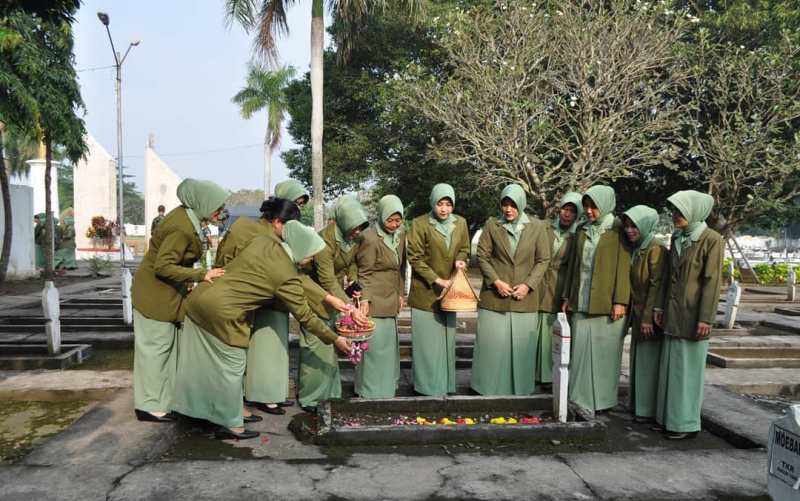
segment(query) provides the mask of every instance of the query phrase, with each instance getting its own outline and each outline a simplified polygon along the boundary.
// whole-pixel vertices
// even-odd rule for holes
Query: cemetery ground
[[[714,331],[706,377],[702,433],[694,440],[670,442],[644,424],[634,424],[627,407],[628,346],[626,341],[619,406],[598,418],[605,435],[595,439],[549,438],[544,441],[528,441],[523,433],[509,441],[454,439],[424,443],[399,442],[376,445],[320,444],[291,432],[311,418],[294,405],[282,416],[263,414],[265,420],[247,427],[263,432],[257,439],[217,442],[208,426],[186,420],[167,425],[137,422],[133,413],[132,376],[133,332],[122,320],[118,274],[105,279],[83,279],[60,288],[63,344],[91,344],[90,358],[66,370],[0,370],[0,500],[49,499],[579,499],[766,499],[767,461],[766,449],[769,424],[800,398],[800,302],[786,302],[786,288],[745,286],[735,328]],[[0,355],[10,343],[45,344],[44,330],[35,320],[42,313],[38,291],[23,289],[0,298]],[[469,376],[476,319],[474,314],[458,314],[458,395],[469,395]],[[400,318],[402,367],[399,396],[411,396],[409,313],[405,310]],[[341,361],[345,397],[353,395],[353,368]],[[292,367],[296,368],[297,336],[291,335]],[[723,292],[719,320],[723,321],[725,304]]]

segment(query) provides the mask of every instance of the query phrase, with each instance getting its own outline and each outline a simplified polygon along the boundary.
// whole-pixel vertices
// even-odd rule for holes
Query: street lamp
[[[130,43],[124,55],[120,57],[120,53],[116,51],[110,31],[109,26],[110,19],[108,13],[97,11],[98,20],[105,26],[114,56],[115,60],[116,78],[116,97],[117,119],[117,158],[118,180],[118,220],[120,236],[120,249],[121,267],[126,268],[125,255],[125,236],[123,202],[124,179],[123,172],[122,124],[122,107],[121,94],[122,82],[121,69],[124,62],[132,48],[139,45],[141,41],[137,40]]]

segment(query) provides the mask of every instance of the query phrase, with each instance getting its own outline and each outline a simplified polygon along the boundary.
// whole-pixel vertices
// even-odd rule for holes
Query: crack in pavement
[[[556,454],[551,457],[553,457],[561,462],[571,470],[581,481],[587,489],[592,495],[596,499],[603,499],[585,479],[575,470],[565,457],[559,454]]]

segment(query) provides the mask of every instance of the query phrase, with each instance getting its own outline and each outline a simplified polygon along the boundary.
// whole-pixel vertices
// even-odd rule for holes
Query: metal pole
[[[122,111],[121,88],[122,83],[120,54],[115,52],[117,61],[116,68],[117,130],[117,159],[118,181],[118,219],[120,239],[120,257],[121,268],[126,268],[125,251],[125,246],[124,209],[123,197],[124,183],[123,158],[122,127]]]

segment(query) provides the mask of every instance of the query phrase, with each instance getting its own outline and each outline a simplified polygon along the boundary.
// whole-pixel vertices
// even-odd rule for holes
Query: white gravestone
[[[791,406],[784,416],[772,422],[769,432],[768,451],[768,469],[767,482],[769,495],[776,501],[800,500],[800,403]]]
[[[738,311],[742,292],[741,287],[738,282],[734,281],[728,290],[726,297],[726,301],[724,322],[724,329],[733,329]]]
[[[796,273],[795,268],[790,266],[787,279],[787,301],[796,301]]]
[[[121,288],[122,298],[123,318],[126,325],[130,325],[133,323],[132,308],[132,299],[131,295],[132,277],[129,268],[123,268],[121,276]]]
[[[569,324],[565,313],[559,312],[553,325],[552,330],[553,341],[552,345],[553,375],[552,373],[553,411],[554,415],[559,421],[563,423],[567,422],[568,414],[568,394],[569,372],[571,333]]]
[[[728,264],[728,273],[730,282],[728,283],[733,284],[735,280],[735,268],[733,260],[731,260]]]
[[[49,354],[54,355],[59,354],[61,350],[60,313],[60,299],[58,291],[52,281],[46,281],[42,294],[42,303],[43,315],[46,319],[45,328]]]

